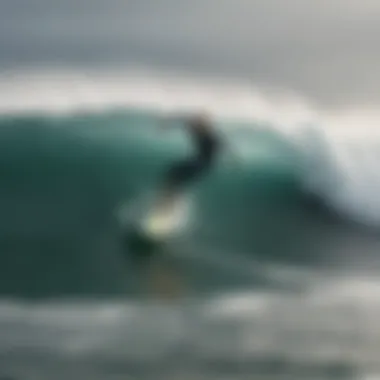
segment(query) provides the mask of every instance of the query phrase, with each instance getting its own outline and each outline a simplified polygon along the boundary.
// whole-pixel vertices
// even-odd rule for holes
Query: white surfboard
[[[120,222],[124,225],[128,224],[136,226],[147,236],[157,240],[164,240],[176,235],[186,228],[189,222],[190,216],[191,202],[189,197],[185,196],[178,198],[174,201],[160,207],[155,202],[156,198],[153,194],[149,194],[136,201],[131,204],[126,204],[121,206],[118,211]]]
[[[151,236],[157,239],[166,239],[176,234],[184,228],[189,218],[189,202],[185,197],[174,201],[164,207],[155,206],[149,210],[145,217],[142,220],[140,225],[143,231],[149,236]]]

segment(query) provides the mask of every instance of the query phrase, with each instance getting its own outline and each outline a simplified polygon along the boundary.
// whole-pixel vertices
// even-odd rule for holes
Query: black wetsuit
[[[195,155],[184,160],[175,162],[164,175],[164,187],[170,189],[170,191],[180,191],[209,172],[213,165],[218,152],[220,148],[220,142],[217,136],[213,132],[208,129],[202,129],[190,128],[188,129],[196,149]],[[165,248],[166,240],[157,240],[152,236],[146,235],[145,231],[141,230],[139,226],[132,225],[125,230],[122,240],[124,246],[124,250],[130,254],[135,263],[142,267],[158,253]]]
[[[207,129],[199,130],[195,128],[189,128],[189,132],[196,148],[196,152],[195,156],[189,158],[178,162],[171,166],[165,176],[165,184],[173,189],[180,189],[189,185],[193,182],[198,179],[209,171],[213,165],[220,146],[219,140],[211,130]]]

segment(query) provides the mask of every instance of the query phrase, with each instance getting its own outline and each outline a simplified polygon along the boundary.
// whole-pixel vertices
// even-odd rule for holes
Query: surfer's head
[[[188,124],[191,128],[196,130],[199,131],[207,131],[211,129],[211,125],[212,125],[210,117],[206,112],[201,112],[191,116],[189,119]]]

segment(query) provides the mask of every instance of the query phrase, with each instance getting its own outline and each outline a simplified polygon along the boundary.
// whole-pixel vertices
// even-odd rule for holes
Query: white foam
[[[183,73],[165,72],[141,68],[105,70],[95,70],[36,68],[34,69],[0,72],[0,113],[24,113],[32,112],[63,113],[87,110],[94,112],[116,107],[153,108],[164,112],[179,111],[206,110],[212,114],[225,117],[254,120],[276,121],[285,124],[311,120],[312,109],[302,99],[291,93],[284,94],[279,92],[266,95],[251,82],[234,79],[202,77],[196,77]]]
[[[380,226],[380,199],[378,195],[380,191],[380,176],[378,170],[380,159],[380,136],[378,132],[372,131],[370,127],[344,129],[340,126],[329,129],[319,126],[302,129],[298,134],[298,148],[302,155],[301,172],[303,182],[306,188],[320,196],[328,204],[344,215],[359,222],[374,226]]]
[[[183,343],[191,352],[192,357],[196,362],[211,357],[222,360],[226,358],[238,364],[242,358],[252,359],[266,355],[274,357],[279,355],[294,363],[318,363],[345,362],[360,368],[379,371],[380,331],[378,320],[380,313],[379,293],[380,285],[376,279],[362,278],[347,274],[341,278],[334,276],[329,279],[323,278],[319,285],[302,294],[283,294],[271,292],[248,292],[219,296],[206,300],[184,300],[176,304],[122,303],[81,302],[75,303],[66,302],[34,305],[14,303],[0,304],[0,352],[6,352],[11,348],[15,356],[27,346],[30,351],[42,349],[46,352],[67,358],[74,357],[76,365],[95,356],[102,360],[129,362],[143,360],[146,366],[152,361],[159,361],[171,356]]]

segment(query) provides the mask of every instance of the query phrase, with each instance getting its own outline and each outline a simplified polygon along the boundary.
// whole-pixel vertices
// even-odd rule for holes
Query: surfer
[[[185,126],[187,131],[190,135],[191,139],[196,151],[193,156],[179,161],[171,165],[164,175],[161,186],[160,197],[163,206],[168,202],[175,200],[179,196],[190,186],[212,171],[219,152],[221,143],[219,137],[216,133],[210,120],[206,114],[198,114],[185,120]]]
[[[222,146],[220,136],[216,132],[212,123],[206,114],[197,114],[188,118],[180,118],[189,134],[195,149],[195,153],[189,157],[175,162],[165,171],[158,190],[157,202],[142,224],[133,225],[125,231],[123,239],[126,251],[132,253],[131,257],[139,269],[139,278],[142,274],[145,279],[144,284],[148,283],[151,289],[155,289],[163,296],[172,295],[182,291],[183,285],[179,273],[167,264],[164,253],[168,250],[167,242],[171,239],[167,238],[176,227],[176,219],[172,217],[176,207],[175,202],[181,199],[184,192],[192,185],[210,173],[214,168]]]

